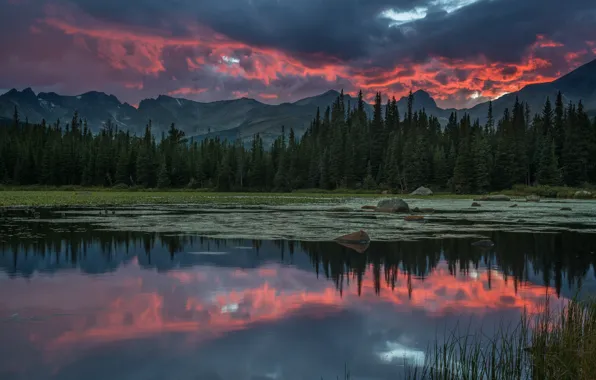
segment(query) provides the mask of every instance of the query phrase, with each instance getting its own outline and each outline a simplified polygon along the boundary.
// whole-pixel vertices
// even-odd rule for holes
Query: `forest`
[[[255,134],[250,145],[216,138],[199,141],[187,138],[173,123],[167,133],[155,136],[150,119],[142,136],[136,136],[118,128],[108,119],[99,133],[93,134],[76,111],[71,121],[34,124],[22,120],[16,107],[13,119],[0,128],[0,183],[11,185],[82,186],[213,189],[219,191],[290,191],[300,189],[343,189],[390,190],[397,193],[409,192],[423,185],[437,191],[478,194],[508,189],[517,184],[579,186],[596,183],[596,119],[591,120],[581,102],[564,104],[560,92],[553,103],[547,98],[543,108],[532,115],[527,104],[518,100],[496,118],[490,105],[485,126],[465,115],[452,113],[446,126],[442,128],[438,119],[422,110],[413,111],[413,97],[410,92],[406,113],[400,116],[395,97],[383,104],[381,93],[376,95],[372,117],[368,118],[361,91],[356,104],[347,103],[342,92],[331,106],[318,112],[303,136],[296,136],[292,128],[282,128],[283,132],[270,147],[265,147],[261,136]]]

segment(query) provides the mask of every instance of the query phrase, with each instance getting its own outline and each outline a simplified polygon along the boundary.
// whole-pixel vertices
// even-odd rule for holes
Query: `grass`
[[[145,191],[141,192],[119,191],[97,191],[0,191],[0,207],[15,207],[19,206],[36,207],[85,206],[128,206],[148,204],[196,204],[200,205],[219,204],[258,205],[277,205],[315,203],[335,203],[341,201],[341,197],[336,196],[331,197],[300,195],[296,196],[276,194],[239,194],[175,191],[161,192]]]
[[[596,189],[592,187],[578,188],[558,186],[536,186],[516,185],[510,190],[506,190],[501,193],[512,196],[522,196],[537,195],[546,198],[575,198],[575,193],[579,191],[585,190],[591,193],[591,197],[596,199]]]
[[[344,200],[352,197],[371,198],[371,205],[378,198],[393,196],[409,199],[471,199],[478,196],[466,194],[436,193],[431,197],[406,194],[386,195],[376,191],[341,189],[330,191],[315,189],[298,190],[291,193],[261,193],[257,192],[233,193],[219,193],[206,190],[176,189],[161,190],[136,188],[108,188],[100,187],[88,188],[72,186],[67,187],[19,186],[0,186],[0,207],[14,207],[18,206],[39,207],[82,206],[128,206],[144,204],[226,204],[249,205],[278,205],[324,203],[340,203]],[[524,196],[535,194],[544,197],[572,198],[579,189],[573,188],[540,186],[542,187],[515,186],[512,190],[501,192],[510,196]],[[592,191],[592,196],[596,198],[596,191]]]
[[[427,350],[427,355],[423,366],[411,366],[404,362],[404,378],[408,380],[590,380],[596,379],[596,304],[594,300],[583,302],[572,300],[555,313],[547,307],[536,316],[523,315],[519,324],[512,326],[500,326],[495,336],[487,336],[479,332],[471,334],[458,328],[445,335],[443,341],[436,340],[431,349]],[[351,374],[346,368],[343,379],[350,380]]]
[[[202,191],[181,190],[181,189],[163,191],[150,189],[146,189],[137,191],[105,188],[56,188],[24,187],[10,188],[0,188],[0,207],[11,207],[24,206],[29,207],[104,206],[129,206],[147,204],[223,204],[246,205],[278,205],[328,203],[339,203],[354,197],[371,198],[371,204],[376,204],[377,198],[388,197],[377,193],[362,193],[337,191],[321,192],[265,193],[221,193]],[[464,196],[456,195],[440,194],[433,196],[433,199],[455,198],[470,199],[469,195]],[[409,195],[399,195],[404,198],[423,198]]]

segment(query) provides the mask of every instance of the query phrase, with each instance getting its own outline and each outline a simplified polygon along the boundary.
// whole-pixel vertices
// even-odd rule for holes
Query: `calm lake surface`
[[[337,379],[348,365],[352,379],[400,379],[405,361],[412,365],[424,362],[427,346],[459,325],[491,335],[499,325],[517,323],[522,312],[535,313],[547,302],[559,304],[579,293],[579,298],[596,294],[596,234],[589,214],[596,204],[580,204],[578,214],[558,215],[560,205],[541,205],[525,212],[527,222],[518,220],[525,210],[500,210],[514,213],[517,226],[501,214],[498,224],[490,222],[498,210],[489,209],[478,215],[439,213],[429,215],[427,224],[403,224],[402,217],[379,220],[359,212],[328,213],[312,210],[204,210],[191,213],[174,208],[146,208],[103,210],[41,210],[37,216],[25,211],[3,213],[0,222],[0,379],[111,379],[144,380],[159,379],[194,380]],[[326,239],[312,239],[317,225],[332,234],[368,227],[373,240],[365,252],[359,252]],[[391,223],[407,237],[395,242],[377,226]],[[305,231],[303,240],[283,237],[292,222]],[[482,237],[491,239],[496,245],[488,250],[471,245]],[[246,224],[251,224],[264,239],[248,238]],[[220,221],[232,219],[237,227],[223,228]],[[278,224],[279,228],[260,232],[259,228]],[[556,216],[546,218],[548,206]],[[188,227],[199,214],[201,221]]]

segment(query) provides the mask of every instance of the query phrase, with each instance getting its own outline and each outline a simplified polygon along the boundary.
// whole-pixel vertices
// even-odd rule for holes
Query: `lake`
[[[352,379],[381,380],[402,378],[405,363],[412,367],[424,362],[430,344],[456,327],[492,335],[500,326],[518,323],[522,312],[538,313],[546,302],[555,305],[575,296],[583,298],[596,293],[596,202],[580,201],[525,203],[510,208],[512,202],[484,203],[481,208],[470,208],[471,201],[415,200],[410,206],[431,207],[423,223],[404,222],[403,216],[360,211],[367,199],[349,198],[339,210],[336,205],[304,205],[271,207],[209,206],[138,206],[133,208],[5,210],[0,218],[0,334],[4,343],[0,348],[0,379],[26,379],[160,379],[195,380],[336,379],[348,367]],[[355,250],[332,241],[334,237],[363,228],[373,240],[366,250]],[[471,244],[481,239],[491,239],[495,246],[486,249]]]

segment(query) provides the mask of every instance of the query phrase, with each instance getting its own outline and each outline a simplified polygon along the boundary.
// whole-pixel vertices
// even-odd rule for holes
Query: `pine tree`
[[[474,162],[469,148],[465,145],[460,148],[457,158],[452,181],[456,193],[471,193],[473,188],[474,172]]]
[[[370,124],[371,136],[372,143],[370,149],[370,160],[373,176],[374,178],[378,175],[384,153],[384,146],[386,143],[386,137],[382,115],[382,106],[381,93],[376,93],[375,102],[373,112],[373,118]]]
[[[363,184],[363,188],[368,190],[376,188],[377,184],[375,182],[373,175],[373,171],[371,163],[369,161],[367,168],[367,174],[364,180]]]
[[[537,176],[538,183],[542,185],[558,185],[560,182],[560,173],[557,160],[555,144],[548,134],[543,140],[541,148],[540,161]]]
[[[1,121],[0,136],[0,181],[15,184],[110,186],[117,183],[150,187],[164,187],[216,188],[220,190],[283,191],[304,188],[334,189],[338,187],[375,189],[389,188],[404,192],[423,184],[464,192],[481,192],[505,189],[519,183],[559,184],[574,187],[596,181],[596,122],[589,119],[581,102],[564,107],[559,93],[553,110],[547,101],[532,120],[528,104],[516,100],[511,113],[507,109],[499,120],[494,120],[491,102],[486,124],[482,127],[465,114],[460,120],[453,111],[444,130],[435,117],[427,115],[424,110],[414,111],[411,93],[404,120],[400,119],[395,99],[388,100],[381,106],[381,93],[376,94],[373,116],[367,117],[361,92],[354,110],[341,93],[323,115],[318,112],[303,136],[297,137],[292,129],[288,140],[284,134],[266,147],[261,136],[256,135],[247,150],[240,140],[232,144],[218,138],[208,138],[200,142],[184,141],[184,133],[172,124],[157,142],[149,120],[142,137],[117,129],[110,118],[98,133],[92,133],[85,120],[75,113],[66,125],[27,122],[27,115],[21,116],[16,108],[12,120]]]
[[[228,191],[232,189],[233,179],[233,175],[231,165],[233,161],[231,152],[232,152],[231,148],[224,156],[218,169],[217,184],[217,189],[221,191]]]
[[[150,187],[153,182],[153,178],[154,170],[153,163],[149,147],[141,147],[136,161],[137,175],[136,182],[140,185],[146,187]],[[166,169],[165,169],[167,174],[167,167]],[[164,164],[165,167],[165,161]]]
[[[479,131],[473,138],[472,152],[474,165],[474,191],[480,193],[486,193],[490,188],[491,182],[490,163],[489,159],[490,155],[489,146],[484,136]]]
[[[160,188],[167,188],[171,186],[170,177],[167,168],[165,157],[162,157],[161,161],[160,162],[158,176],[157,183],[157,187]]]
[[[118,159],[115,179],[117,184],[124,184],[129,185],[129,180],[130,176],[129,171],[129,155],[125,147],[122,147],[118,156]]]
[[[555,150],[557,158],[559,161],[561,160],[564,143],[564,105],[562,99],[562,95],[560,91],[559,91],[556,98],[555,107],[554,132],[552,136],[554,140],[555,144]]]
[[[436,146],[433,152],[432,169],[433,167],[433,184],[437,187],[445,188],[450,175],[447,169],[447,161],[446,156],[444,150],[441,146]]]

